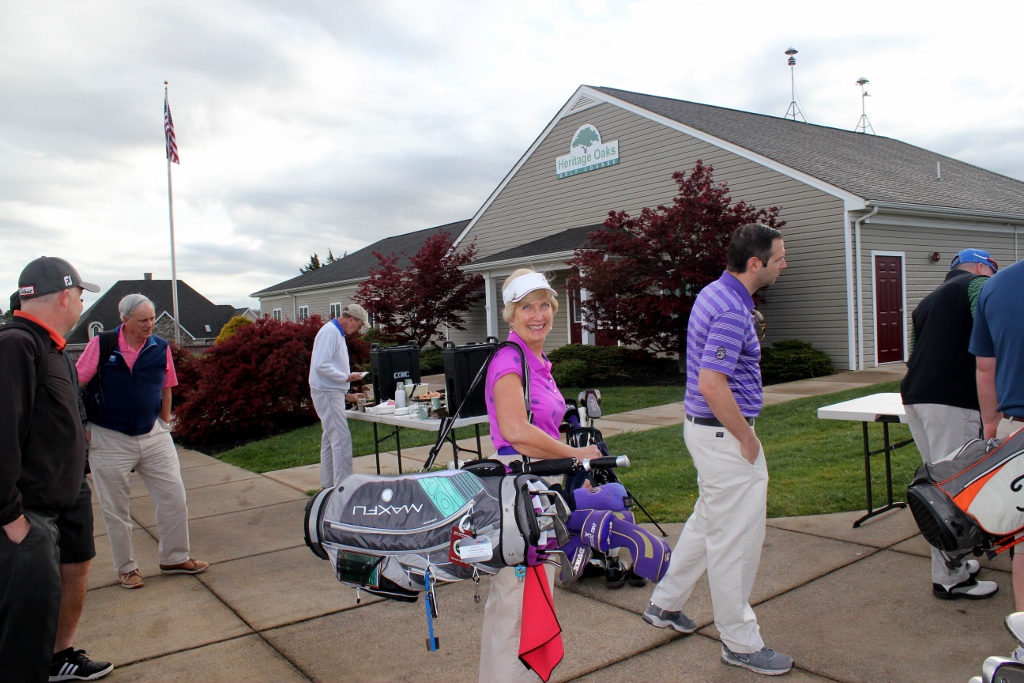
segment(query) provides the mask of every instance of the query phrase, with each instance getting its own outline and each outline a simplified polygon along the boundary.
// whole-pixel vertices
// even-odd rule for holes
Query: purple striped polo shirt
[[[710,418],[715,416],[698,390],[699,370],[705,368],[728,375],[728,384],[744,417],[756,417],[762,409],[762,384],[759,364],[761,353],[752,318],[753,300],[742,283],[727,271],[723,271],[721,278],[707,286],[698,294],[689,317],[687,336],[687,383],[684,404],[687,415]]]

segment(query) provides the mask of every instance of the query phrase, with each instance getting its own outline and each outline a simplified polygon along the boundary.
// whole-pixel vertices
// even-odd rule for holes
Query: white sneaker
[[[1024,663],[1024,647],[1018,646],[1015,650],[1010,653],[1010,657],[1015,660],[1019,662]]]
[[[957,584],[948,585],[933,583],[933,594],[938,598],[948,600],[962,598],[977,600],[993,597],[998,591],[998,584],[991,581],[979,581],[972,576],[966,580]]]

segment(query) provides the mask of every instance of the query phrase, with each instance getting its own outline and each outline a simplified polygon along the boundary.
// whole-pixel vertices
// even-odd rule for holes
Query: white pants
[[[485,606],[481,638],[481,651],[479,673],[479,683],[535,683],[541,679],[518,659],[522,614],[523,590],[525,579],[516,578],[514,567],[506,567],[492,577],[488,598]],[[553,590],[556,569],[549,565],[545,565],[549,588]]]
[[[322,423],[321,458],[321,488],[336,486],[353,473],[353,453],[351,436],[345,412],[345,391],[327,391],[311,389],[311,395],[315,409]]]
[[[185,488],[182,481],[177,453],[166,423],[158,419],[150,433],[138,436],[131,436],[93,424],[89,425],[91,439],[89,459],[94,486],[100,502],[110,542],[115,573],[124,574],[137,568],[131,537],[133,525],[130,515],[130,494],[129,473],[133,468],[139,474],[156,506],[156,525],[159,536],[159,564],[164,565],[181,564],[189,559],[189,539]]]
[[[968,409],[938,404],[913,404],[904,406],[909,427],[924,463],[930,464],[940,460],[961,447],[970,440],[979,437],[981,426],[980,412]],[[953,585],[969,579],[969,574],[964,564],[952,570],[946,566],[947,556],[932,546],[931,551],[932,562],[931,567],[933,583]]]
[[[764,647],[755,615],[749,604],[749,598],[758,569],[766,524],[766,497],[768,477],[763,448],[754,464],[748,463],[741,454],[739,442],[725,428],[696,425],[686,420],[684,424],[684,439],[697,471],[699,497],[672,554],[668,571],[652,595],[651,602],[663,610],[681,612],[699,578],[707,571],[716,626],[723,642],[735,653],[753,653]]]

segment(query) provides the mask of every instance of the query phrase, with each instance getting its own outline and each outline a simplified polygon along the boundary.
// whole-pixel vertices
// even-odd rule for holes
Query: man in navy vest
[[[330,321],[319,330],[314,341],[309,378],[311,394],[315,409],[322,422],[321,465],[321,486],[325,488],[336,486],[353,472],[353,458],[351,436],[345,414],[346,397],[351,381],[361,379],[366,373],[350,371],[349,357],[345,335],[356,333],[368,327],[366,310],[358,304],[350,304],[343,309],[341,316]]]
[[[901,392],[908,424],[924,463],[928,464],[938,461],[980,435],[981,421],[975,375],[975,358],[968,350],[972,332],[974,314],[983,285],[999,268],[988,252],[978,249],[963,249],[953,259],[943,284],[922,299],[912,315],[912,350],[908,363],[908,373],[901,383]],[[974,559],[949,567],[947,555],[932,547],[932,574],[933,594],[940,599],[984,599],[996,594],[999,585],[991,581],[978,581],[975,577],[981,567]]]
[[[129,473],[134,469],[140,476],[156,506],[157,529],[159,536],[159,567],[161,572],[197,574],[208,569],[208,563],[190,558],[186,500],[177,453],[170,433],[171,389],[177,382],[168,342],[154,334],[155,310],[150,300],[141,294],[129,294],[120,301],[118,310],[123,323],[118,328],[117,344],[107,358],[100,358],[100,336],[93,337],[77,363],[80,384],[89,388],[86,404],[89,419],[90,459],[93,480],[103,513],[117,575],[124,589],[142,588],[143,580],[134,555],[131,536],[133,526],[129,511],[130,494]]]

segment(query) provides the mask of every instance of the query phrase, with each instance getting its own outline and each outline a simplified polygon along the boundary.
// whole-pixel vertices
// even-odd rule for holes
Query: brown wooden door
[[[576,289],[570,289],[568,293],[570,306],[569,316],[570,334],[570,343],[577,344],[582,344],[582,315],[580,290]]]
[[[898,362],[904,360],[904,312],[902,270],[902,256],[874,256],[875,272],[877,351],[879,363]]]

